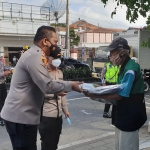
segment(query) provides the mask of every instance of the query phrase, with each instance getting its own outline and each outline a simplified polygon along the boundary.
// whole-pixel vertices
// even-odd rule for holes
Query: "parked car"
[[[60,66],[60,68],[65,68],[69,66],[69,67],[74,68],[72,67],[77,68],[89,68],[90,69],[89,65],[87,64],[72,58],[62,57],[62,62]]]
[[[14,67],[12,66],[4,66],[4,70],[9,70],[13,72],[14,71]]]

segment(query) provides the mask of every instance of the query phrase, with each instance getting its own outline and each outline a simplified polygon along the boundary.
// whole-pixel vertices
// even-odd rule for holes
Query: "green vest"
[[[131,59],[129,58],[127,58],[124,64],[120,70],[120,72],[118,78],[118,82],[116,83],[120,84],[123,78],[128,71],[132,70],[136,73],[134,73],[135,77],[134,80],[129,97],[122,97],[122,99],[118,100],[117,103],[115,121],[115,125],[119,130],[128,132],[132,132],[138,130],[143,126],[147,119],[145,103],[144,98],[144,84],[142,74],[140,68],[140,66]],[[129,82],[128,84],[130,84]]]
[[[127,63],[125,67],[123,72],[119,75],[118,80],[118,82],[116,83],[120,84],[125,74],[128,70],[132,70],[135,71],[135,79],[133,83],[132,90],[131,88],[131,92],[130,94],[144,93],[144,83],[142,74],[139,64],[138,64],[132,61],[134,60],[130,59]]]
[[[110,64],[110,62],[109,62],[107,63],[106,64],[106,69],[105,78],[107,82],[112,83],[116,83],[118,79],[119,67],[118,66],[114,66]]]

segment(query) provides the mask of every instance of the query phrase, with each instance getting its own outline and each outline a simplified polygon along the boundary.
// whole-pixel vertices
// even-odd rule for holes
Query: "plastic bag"
[[[118,92],[123,89],[126,85],[127,84],[123,84],[109,85],[96,87],[95,88],[93,84],[83,83],[85,84],[82,84],[81,88],[91,94],[100,95],[110,94],[114,94]]]
[[[97,95],[101,95],[114,94],[118,93],[119,91],[123,89],[126,85],[126,83],[122,84],[112,85],[108,85],[104,86],[94,87],[94,85],[92,84],[83,83],[81,88],[91,94]],[[98,101],[103,103],[116,105],[117,103],[117,101],[115,100],[107,100],[99,98],[90,98],[93,100]]]

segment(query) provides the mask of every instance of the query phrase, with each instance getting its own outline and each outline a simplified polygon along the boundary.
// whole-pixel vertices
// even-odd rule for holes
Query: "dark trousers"
[[[14,123],[6,121],[5,122],[7,131],[10,137],[13,149],[14,150],[37,150],[36,142],[37,138],[37,125],[29,125]]]
[[[62,116],[58,118],[44,117],[42,117],[42,120],[39,126],[38,125],[40,135],[41,137],[41,150],[55,150],[57,149],[58,141],[59,143],[59,138],[61,133],[62,127]]]
[[[0,113],[2,109],[3,108],[5,100],[7,95],[7,90],[5,82],[4,84],[0,84]],[[0,122],[2,120],[0,116]]]
[[[117,105],[112,105],[112,110],[111,114],[112,118],[112,125],[115,125],[115,118]]]
[[[108,113],[110,108],[111,104],[106,104],[105,103],[104,112]]]

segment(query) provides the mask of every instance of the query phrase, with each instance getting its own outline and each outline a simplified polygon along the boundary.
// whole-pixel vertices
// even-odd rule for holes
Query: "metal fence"
[[[32,20],[30,21],[35,20],[50,21],[50,7],[46,7],[40,6],[29,5],[13,3],[4,2],[0,2],[0,19],[10,19],[10,18],[12,19],[17,18],[19,20],[24,20],[28,19]],[[42,7],[42,12],[41,10]]]

